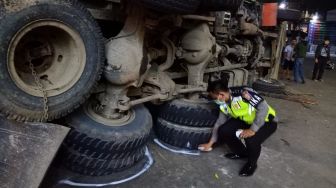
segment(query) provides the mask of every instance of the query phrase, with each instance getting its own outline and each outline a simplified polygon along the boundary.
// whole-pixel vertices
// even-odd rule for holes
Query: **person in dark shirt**
[[[315,53],[315,63],[313,73],[312,80],[317,81],[317,80],[322,82],[324,80],[322,79],[324,71],[328,61],[330,61],[330,48],[329,46],[330,42],[329,38],[326,37],[323,44],[318,46]]]
[[[305,82],[303,70],[303,64],[306,56],[307,48],[307,41],[306,43],[305,38],[302,34],[300,37],[300,42],[295,46],[294,51],[295,56],[294,73],[294,78],[295,82],[304,84]]]

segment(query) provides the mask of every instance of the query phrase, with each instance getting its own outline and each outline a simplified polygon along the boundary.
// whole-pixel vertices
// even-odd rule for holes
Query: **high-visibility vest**
[[[232,100],[231,105],[224,104],[220,105],[220,110],[225,114],[237,119],[239,119],[245,122],[250,125],[251,125],[256,117],[256,109],[251,105],[249,103],[242,100],[242,97],[234,97]],[[270,106],[268,106],[268,113],[266,117],[265,118],[265,122],[269,122],[269,115],[272,115],[274,118],[276,115],[276,113],[274,109]]]

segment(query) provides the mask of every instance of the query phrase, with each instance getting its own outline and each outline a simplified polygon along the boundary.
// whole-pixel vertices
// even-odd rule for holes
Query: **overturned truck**
[[[159,138],[166,143],[178,147],[195,149],[199,143],[208,141],[218,113],[217,106],[204,98],[208,82],[219,80],[227,81],[230,86],[250,85],[259,78],[269,74],[272,66],[269,49],[265,48],[267,35],[260,27],[261,5],[255,0],[126,0],[122,1],[114,0],[0,0],[0,112],[9,119],[20,121],[51,121],[63,118],[60,122],[72,128],[62,147],[64,165],[76,173],[93,176],[107,175],[131,166],[143,158],[146,144],[152,127],[152,116],[142,104],[148,102],[155,104],[155,130]]]

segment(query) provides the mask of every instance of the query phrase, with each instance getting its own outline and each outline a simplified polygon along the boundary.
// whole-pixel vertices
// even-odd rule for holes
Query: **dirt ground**
[[[277,110],[280,121],[277,132],[269,138],[263,145],[262,152],[258,164],[258,168],[254,176],[246,178],[239,177],[238,173],[245,161],[233,161],[226,158],[222,155],[230,151],[226,146],[221,146],[208,153],[203,153],[199,156],[195,156],[176,154],[162,149],[153,142],[149,143],[149,148],[154,158],[155,162],[153,166],[144,174],[140,177],[132,181],[113,187],[124,188],[136,188],[140,187],[149,188],[190,188],[255,187],[263,188],[276,187],[302,187],[307,188],[312,187],[327,188],[336,187],[336,115],[336,71],[325,71],[324,83],[310,81],[313,59],[307,59],[305,64],[306,78],[306,84],[297,84],[291,81],[284,81],[289,88],[297,92],[314,94],[314,98],[318,100],[318,105],[304,106],[298,103],[274,98],[267,98],[267,101]]]

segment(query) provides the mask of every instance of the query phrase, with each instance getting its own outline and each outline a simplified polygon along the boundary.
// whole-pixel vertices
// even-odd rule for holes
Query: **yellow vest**
[[[220,109],[224,114],[229,115],[234,118],[239,119],[245,122],[250,125],[252,124],[256,117],[256,110],[253,106],[246,102],[242,100],[242,97],[234,97],[232,100],[231,105],[227,105],[227,104],[220,105]],[[268,113],[266,117],[265,118],[265,122],[269,122],[269,115],[273,115],[275,118],[276,114],[276,113],[274,109],[270,106],[269,105]]]

